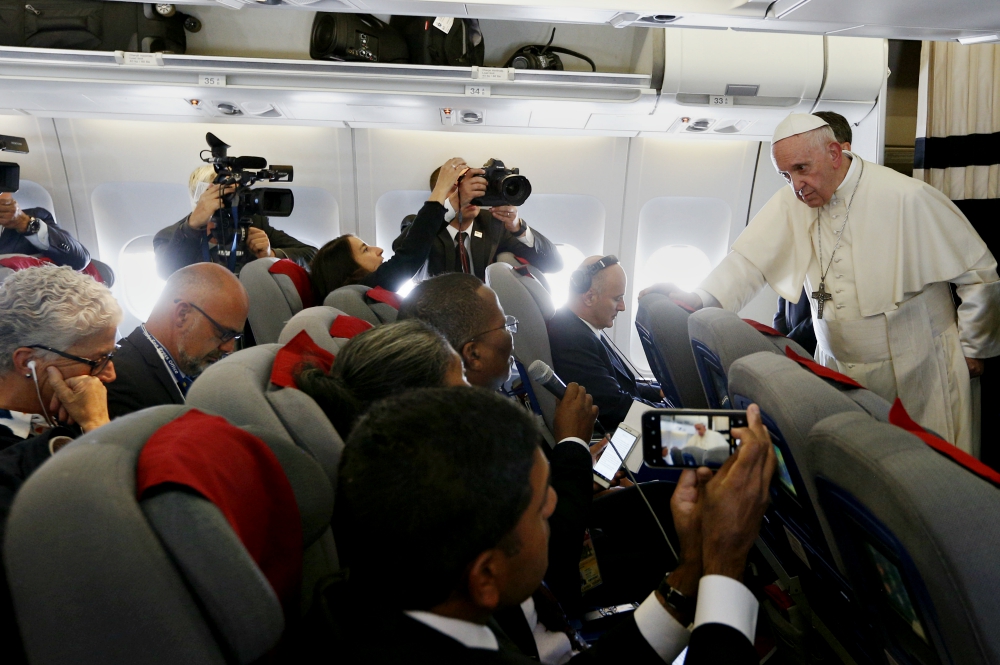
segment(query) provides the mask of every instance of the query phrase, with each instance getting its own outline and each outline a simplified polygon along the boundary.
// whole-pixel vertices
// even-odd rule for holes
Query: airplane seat
[[[370,323],[349,315],[333,307],[319,306],[302,310],[290,319],[283,329],[278,339],[278,344],[288,344],[301,332],[305,331],[315,343],[335,356],[344,344],[356,334],[373,327]]]
[[[788,347],[804,357],[812,357],[800,346],[790,339],[763,334],[733,313],[719,308],[704,308],[691,314],[688,318],[688,330],[690,341],[706,399],[710,408],[729,408],[727,377],[730,365],[739,358],[762,351],[783,355]]]
[[[1000,661],[1000,572],[992,563],[1000,536],[1000,488],[963,468],[899,427],[875,422],[863,414],[843,413],[819,421],[809,436],[808,463],[824,510],[859,599],[862,616],[876,629],[889,662],[905,663],[983,665]]]
[[[15,254],[0,255],[0,282],[14,272],[28,268],[46,265],[54,265],[53,261],[47,257],[41,255]],[[109,288],[113,286],[115,279],[114,271],[105,263],[92,259],[80,272],[88,275]]]
[[[888,401],[849,378],[833,370],[821,366],[809,357],[796,353],[790,349],[786,349],[785,355],[804,367],[851,399],[874,418],[881,422],[888,422],[892,405]]]
[[[328,530],[335,496],[321,468],[307,455],[259,431],[255,440],[220,419],[210,418],[211,445],[232,450],[247,484],[225,483],[225,470],[207,476],[184,445],[186,428],[206,429],[205,416],[188,406],[165,405],[128,415],[78,439],[36,471],[20,489],[7,522],[4,550],[10,588],[26,652],[32,664],[219,663],[255,663],[277,645],[288,623],[296,621],[300,560],[295,549],[285,554],[268,543],[281,542],[306,549]],[[275,499],[257,513],[239,509],[264,494]],[[140,461],[141,452],[159,434],[155,451]]]
[[[98,280],[110,289],[115,283],[115,274],[112,268],[107,264],[101,261],[92,258],[88,267],[92,267],[94,272],[97,272]]]
[[[556,313],[551,298],[541,282],[530,275],[523,275],[508,263],[494,263],[486,268],[486,283],[496,294],[505,313],[518,319],[518,332],[514,334],[514,352],[518,371],[533,407],[543,418],[548,428],[552,430],[556,400],[554,396],[528,376],[527,368],[536,360],[540,360],[552,367],[552,361],[546,322]]]
[[[514,268],[519,270],[521,274],[525,276],[529,274],[543,286],[547,292],[551,293],[551,288],[544,273],[538,268],[510,252],[502,252],[497,254],[496,261],[506,263]]]
[[[372,287],[356,284],[342,287],[335,290],[327,295],[323,302],[324,306],[336,308],[346,314],[363,320],[375,326],[393,322],[397,319],[400,300],[398,295],[381,287]]]
[[[287,259],[263,258],[248,262],[240,271],[239,279],[248,292],[250,305],[248,319],[257,344],[267,344],[276,342],[285,323],[296,313],[313,304],[313,294],[308,272],[296,263]]]
[[[691,347],[688,329],[689,312],[664,295],[652,292],[639,300],[636,316],[636,325],[646,356],[667,399],[679,408],[707,408],[708,406]]]
[[[857,414],[875,422],[854,400],[789,358],[765,349],[734,361],[729,370],[729,386],[732,408],[745,409],[751,402],[758,405],[775,447],[778,467],[771,490],[772,502],[760,531],[760,538],[787,573],[800,578],[810,604],[846,649],[866,644],[865,627],[851,623],[860,611],[854,602],[833,535],[820,507],[809,463],[810,431],[822,419],[840,413]]]

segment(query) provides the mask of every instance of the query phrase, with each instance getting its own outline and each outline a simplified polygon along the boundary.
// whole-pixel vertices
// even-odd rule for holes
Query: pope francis
[[[825,120],[809,114],[792,114],[777,127],[771,145],[772,162],[789,185],[774,195],[735,242],[730,253],[690,295],[667,285],[651,287],[696,307],[717,306],[737,313],[767,285],[790,302],[797,302],[804,283],[810,302],[817,341],[816,360],[849,376],[891,402],[898,396],[913,418],[969,453],[973,442],[970,379],[982,372],[982,359],[1000,355],[1000,289],[995,258],[960,210],[937,189],[843,150]],[[956,310],[951,284],[960,302]]]

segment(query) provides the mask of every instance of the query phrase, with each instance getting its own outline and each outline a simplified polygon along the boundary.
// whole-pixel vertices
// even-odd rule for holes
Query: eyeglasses
[[[81,357],[71,354],[43,345],[29,345],[25,348],[35,348],[47,351],[73,361],[89,365],[91,369],[90,376],[96,376],[101,374],[113,358],[115,354],[120,347],[116,345],[114,350],[107,354],[101,356],[96,360]]]
[[[459,347],[461,347],[490,332],[501,330],[505,330],[512,334],[517,334],[519,321],[513,315],[505,315],[505,324],[502,326],[484,331],[470,338]]]
[[[192,303],[188,302],[186,303],[201,314],[214,326],[217,331],[217,337],[223,345],[231,340],[240,340],[244,334],[225,327],[220,324],[199,307]],[[175,300],[175,304],[183,301]]]

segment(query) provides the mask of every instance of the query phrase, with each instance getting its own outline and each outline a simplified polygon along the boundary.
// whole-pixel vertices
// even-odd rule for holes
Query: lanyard
[[[163,362],[171,373],[176,385],[184,398],[186,394],[194,379],[181,371],[169,352],[145,329],[144,324],[142,324],[141,329],[147,340],[151,343]]]

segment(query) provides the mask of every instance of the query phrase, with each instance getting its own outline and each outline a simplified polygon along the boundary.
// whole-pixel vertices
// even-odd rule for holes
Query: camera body
[[[11,192],[16,192],[19,188],[19,180],[20,168],[17,163],[7,162],[0,162],[0,193]],[[26,139],[19,137],[0,135],[0,152],[12,152],[26,154],[29,152]]]
[[[486,179],[487,183],[486,193],[482,196],[472,200],[472,204],[482,207],[505,206],[521,206],[531,194],[531,185],[527,178],[519,173],[519,168],[508,169],[501,160],[491,158],[483,167],[485,173],[481,176]]]
[[[273,165],[269,167],[265,158],[252,156],[230,157],[228,153],[229,146],[211,133],[207,133],[206,139],[210,147],[211,156],[207,158],[202,150],[202,160],[213,165],[217,174],[212,183],[225,186],[235,186],[235,190],[223,196],[223,205],[213,216],[215,227],[213,234],[221,248],[232,244],[231,251],[237,252],[236,245],[244,243],[247,233],[246,228],[252,225],[253,217],[257,215],[272,217],[288,217],[294,208],[294,196],[292,190],[284,188],[269,188],[251,189],[259,181],[276,182],[291,182],[293,178],[293,167],[288,165]]]

